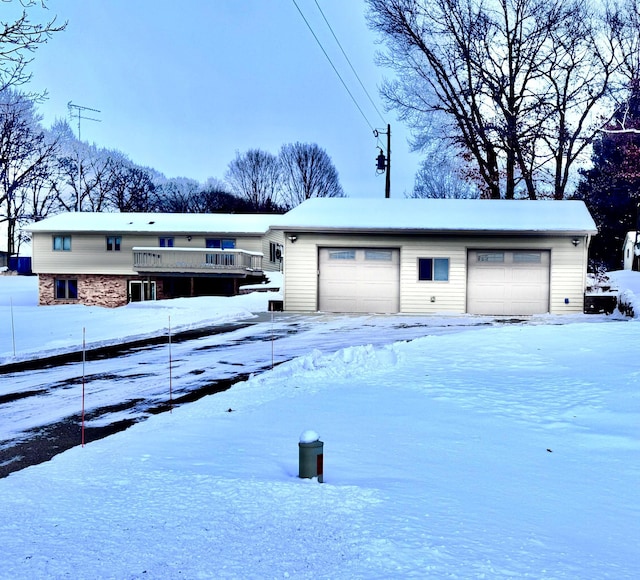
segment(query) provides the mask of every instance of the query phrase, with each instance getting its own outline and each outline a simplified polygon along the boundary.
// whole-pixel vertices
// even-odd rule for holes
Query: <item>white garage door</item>
[[[399,249],[355,248],[319,248],[319,310],[327,312],[368,313],[394,313],[399,311]]]
[[[520,250],[470,250],[468,254],[467,311],[472,314],[503,315],[525,315],[549,312],[550,270],[550,252],[545,250],[526,251]]]

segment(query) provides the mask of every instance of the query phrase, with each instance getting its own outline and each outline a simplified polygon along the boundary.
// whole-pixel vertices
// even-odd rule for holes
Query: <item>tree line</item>
[[[326,151],[317,145],[299,142],[283,145],[277,155],[258,149],[236,154],[223,179],[211,178],[204,183],[188,178],[167,178],[157,170],[135,164],[121,151],[103,148],[76,139],[67,121],[58,119],[50,128],[43,128],[37,106],[45,96],[22,91],[30,79],[28,65],[37,49],[66,27],[66,23],[58,23],[55,18],[43,23],[31,22],[32,9],[45,6],[43,0],[19,0],[23,12],[15,21],[0,23],[0,224],[5,223],[7,232],[6,244],[9,255],[17,254],[24,239],[23,226],[59,212],[166,212],[207,213],[211,212],[250,213],[265,212],[282,213],[309,198],[344,196],[338,173]]]
[[[68,121],[58,119],[49,130],[42,127],[34,98],[13,88],[0,89],[0,220],[7,223],[7,244],[9,255],[18,251],[24,226],[60,212],[90,212],[281,213],[311,197],[343,196],[337,172],[326,152],[316,144],[296,143],[283,145],[278,156],[256,148],[237,155],[229,164],[224,180],[212,178],[203,183],[187,178],[167,178],[155,169],[139,166],[118,150],[102,148],[76,139]]]
[[[470,197],[518,199],[584,199],[600,229],[592,244],[592,258],[608,269],[620,267],[622,242],[627,231],[638,228],[640,177],[638,168],[640,141],[640,0],[617,0],[586,2],[582,0],[367,0],[369,26],[379,34],[385,48],[379,55],[380,63],[396,74],[383,84],[381,91],[386,102],[412,130],[414,148],[425,156],[416,178],[413,197]]]
[[[395,76],[380,88],[387,105],[412,129],[413,147],[425,154],[412,195],[420,197],[474,197],[520,199],[585,199],[601,232],[593,245],[598,259],[615,263],[625,230],[637,227],[639,175],[634,168],[640,141],[640,115],[637,104],[640,79],[640,0],[585,1],[581,0],[367,0],[369,24],[387,46],[378,58]],[[283,211],[312,196],[344,196],[336,171],[326,153],[316,145],[286,144],[277,155],[256,149],[235,155],[223,180],[212,179],[203,185],[188,179],[168,180],[152,169],[136,166],[121,152],[104,150],[76,141],[67,123],[59,121],[49,130],[41,129],[36,109],[37,97],[17,90],[29,79],[26,69],[32,50],[65,27],[54,20],[40,26],[24,17],[0,30],[0,101],[3,122],[0,151],[0,216],[15,234],[21,220],[35,220],[55,211]],[[36,4],[35,0],[20,0],[24,7]],[[24,134],[26,141],[4,136]]]
[[[628,93],[630,80],[637,75],[637,28],[631,15],[637,14],[637,1],[587,2],[580,0],[368,0],[370,26],[379,33],[387,48],[379,57],[382,63],[397,74],[381,88],[385,99],[413,129],[415,148],[426,150],[436,141],[448,147],[448,155],[456,158],[462,176],[476,184],[483,198],[566,198],[575,186],[572,177],[603,125],[611,119],[617,103]]]

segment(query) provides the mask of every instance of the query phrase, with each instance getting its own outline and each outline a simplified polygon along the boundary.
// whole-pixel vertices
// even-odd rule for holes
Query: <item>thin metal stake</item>
[[[170,413],[172,413],[172,355],[171,348],[172,344],[171,339],[171,318],[169,315],[168,320],[168,335],[169,357],[169,374],[170,400],[169,398]]]
[[[13,311],[13,306],[12,297],[10,297],[10,301],[11,323],[12,341],[13,349],[13,353],[14,359],[16,355],[15,334],[14,320]]]
[[[86,351],[86,334],[85,327],[83,327],[82,356],[82,401],[81,442],[83,448],[85,445],[85,373]]]

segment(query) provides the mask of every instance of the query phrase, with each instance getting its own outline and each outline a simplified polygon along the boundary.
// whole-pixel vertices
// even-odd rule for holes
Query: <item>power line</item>
[[[373,107],[378,114],[383,123],[387,123],[385,119],[377,107],[375,103],[370,95],[352,64],[326,17],[319,4],[317,0],[314,0],[317,7],[332,35],[337,44],[364,92],[368,98]]]
[[[318,44],[336,74],[358,110],[372,131],[375,130],[355,98],[349,89],[347,85],[335,66],[313,29],[295,0],[292,0],[294,4],[314,38]]]

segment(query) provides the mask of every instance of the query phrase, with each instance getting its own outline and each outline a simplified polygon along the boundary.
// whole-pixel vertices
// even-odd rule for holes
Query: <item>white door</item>
[[[395,313],[399,311],[399,250],[382,248],[319,248],[319,296],[318,300],[319,310],[327,312],[366,313]]]
[[[150,300],[156,300],[156,281],[129,281],[129,302],[136,302]]]
[[[467,312],[473,314],[500,315],[529,315],[549,312],[550,272],[550,252],[546,250],[469,250],[468,255],[467,298]]]

